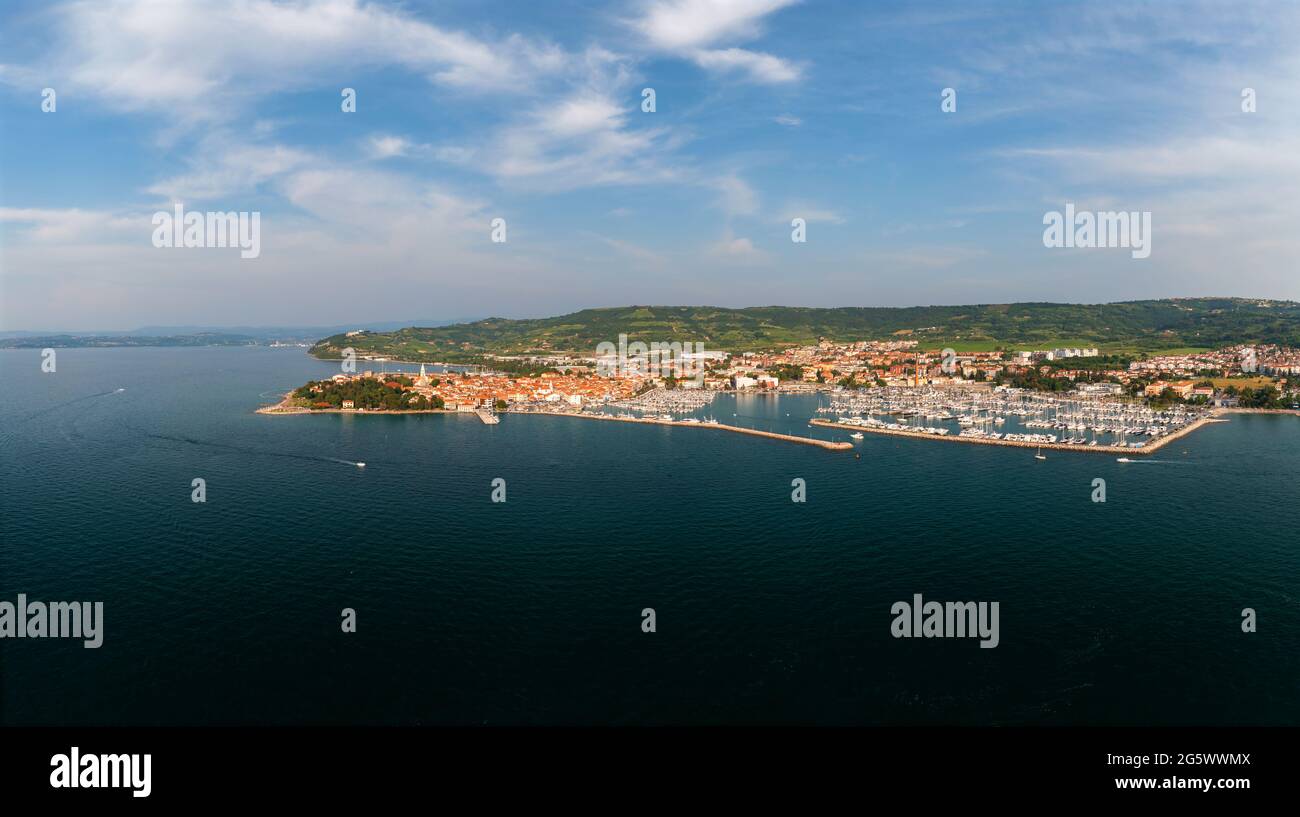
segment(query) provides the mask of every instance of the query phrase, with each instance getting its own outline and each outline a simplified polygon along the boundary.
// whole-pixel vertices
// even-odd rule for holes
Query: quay
[[[852,450],[853,445],[847,442],[822,440],[806,437],[763,431],[718,423],[692,423],[651,418],[626,418],[613,416],[572,412],[537,411],[517,412],[522,415],[536,415],[581,418],[615,422],[658,425],[691,428],[716,429],[814,446],[829,450],[841,451]]]
[[[1139,448],[1114,445],[1069,445],[1061,443],[1042,443],[1013,440],[998,440],[975,437],[943,436],[908,430],[897,430],[868,426],[853,426],[820,419],[809,421],[815,426],[914,439],[937,440],[974,444],[1065,451],[1081,453],[1095,453],[1118,454],[1129,456],[1142,456],[1154,453],[1168,444],[1189,434],[1207,424],[1229,421],[1215,417],[1212,413],[1180,428],[1172,433],[1162,436]]]

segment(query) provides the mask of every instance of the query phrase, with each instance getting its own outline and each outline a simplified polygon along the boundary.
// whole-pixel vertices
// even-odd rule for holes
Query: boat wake
[[[222,449],[251,455],[302,460],[313,462],[323,462],[343,464],[361,468],[365,468],[365,463],[332,457],[272,451],[239,446],[187,437],[150,433],[143,435],[149,438],[210,448]]]
[[[116,394],[125,391],[124,387],[119,389],[86,395],[39,409],[20,418],[19,422],[27,422],[38,417],[44,416],[63,408],[96,398]]]

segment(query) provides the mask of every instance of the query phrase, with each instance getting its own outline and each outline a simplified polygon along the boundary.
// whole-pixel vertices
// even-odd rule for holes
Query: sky
[[[1218,295],[1300,300],[1300,6],[1293,2],[900,2],[796,0],[616,0],[610,3],[310,0],[20,2],[0,5],[0,330],[106,330],[151,325],[329,325],[418,318],[537,317],[626,304],[880,306],[1048,301],[1089,302]],[[1136,259],[1128,249],[1044,247],[1044,216],[1069,204],[1082,211],[1151,212],[1151,256]],[[238,248],[153,246],[155,213],[184,210],[260,213],[260,255],[243,259]],[[790,240],[795,217],[806,223],[806,242]],[[355,111],[342,111],[345,88],[355,90]],[[505,219],[505,242],[491,240],[497,218]],[[654,89],[654,111],[643,110],[644,89]],[[1243,110],[1243,89],[1253,90],[1254,111]],[[942,110],[947,88],[957,109]]]

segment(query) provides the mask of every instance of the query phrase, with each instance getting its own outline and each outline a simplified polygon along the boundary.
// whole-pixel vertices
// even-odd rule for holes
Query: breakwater
[[[627,418],[603,415],[568,412],[531,411],[518,413],[523,414],[579,418],[605,421],[679,427],[721,430],[819,447],[828,450],[851,450],[853,445],[847,442],[823,440],[812,438],[764,431],[717,423],[692,423],[680,421],[672,421],[650,418]]]

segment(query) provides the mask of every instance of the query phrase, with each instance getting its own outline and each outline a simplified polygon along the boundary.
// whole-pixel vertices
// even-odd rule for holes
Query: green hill
[[[915,339],[925,348],[949,346],[961,350],[1089,345],[1113,352],[1147,352],[1191,348],[1202,349],[1247,342],[1300,345],[1300,303],[1228,298],[1193,298],[1088,305],[1043,303],[992,304],[967,306],[806,308],[798,307],[755,307],[740,309],[699,306],[637,306],[589,309],[558,317],[516,320],[495,318],[464,324],[325,338],[311,347],[313,356],[337,359],[348,346],[360,354],[409,361],[474,362],[486,354],[503,355],[574,353],[591,356],[600,342],[617,342],[621,333],[631,341],[702,342],[707,350],[750,351],[813,343],[822,338],[834,341]]]

